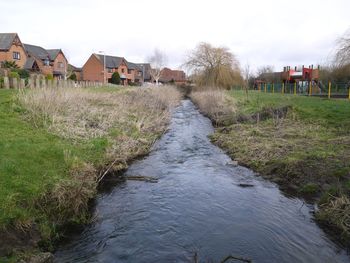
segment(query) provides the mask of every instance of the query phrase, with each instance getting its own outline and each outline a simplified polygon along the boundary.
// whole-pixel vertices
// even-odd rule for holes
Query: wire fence
[[[279,83],[259,83],[249,87],[249,90],[256,90],[260,92],[268,93],[301,95],[308,96],[312,96],[334,98],[346,98],[350,100],[350,83],[330,81],[326,83],[319,81],[320,82],[298,81],[300,82],[288,83],[281,82]],[[246,89],[242,86],[234,86],[233,89]]]

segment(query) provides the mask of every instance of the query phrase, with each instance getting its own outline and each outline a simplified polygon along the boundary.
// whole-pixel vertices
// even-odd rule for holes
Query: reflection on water
[[[230,158],[208,140],[207,135],[213,132],[213,128],[209,120],[201,115],[189,100],[184,100],[174,113],[170,129],[155,146],[151,154],[143,160],[136,162],[127,170],[126,175],[137,175],[150,176],[159,178],[158,183],[151,183],[128,181],[115,186],[112,191],[100,194],[96,202],[96,222],[81,233],[72,237],[70,241],[59,248],[55,255],[57,262],[193,262],[193,256],[196,251],[202,262],[213,261],[217,262],[229,254],[253,259],[254,262],[348,262],[349,258],[345,251],[339,248],[327,238],[323,231],[314,223],[308,206],[299,199],[285,197],[275,185],[255,176],[251,170],[230,165]]]

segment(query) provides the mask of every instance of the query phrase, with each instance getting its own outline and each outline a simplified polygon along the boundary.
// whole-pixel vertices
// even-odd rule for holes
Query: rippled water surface
[[[230,158],[208,140],[207,135],[213,132],[213,128],[209,120],[201,115],[189,100],[184,100],[174,113],[170,129],[161,139],[147,158],[136,162],[127,170],[126,175],[142,175],[160,178],[158,183],[152,183],[129,181],[119,184],[107,193],[101,193],[96,202],[96,222],[61,246],[55,254],[57,262],[193,262],[193,256],[196,251],[202,263],[211,261],[218,262],[229,254],[249,258],[256,262],[350,262],[347,253],[330,241],[324,233],[313,221],[310,208],[299,199],[285,197],[275,185],[258,177],[250,170],[239,166],[235,167],[230,164]],[[241,187],[240,184],[248,184],[252,187]]]

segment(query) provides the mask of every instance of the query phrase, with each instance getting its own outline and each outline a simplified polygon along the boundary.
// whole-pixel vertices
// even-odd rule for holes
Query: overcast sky
[[[274,65],[276,70],[280,70],[282,66],[306,65],[323,63],[334,49],[335,42],[350,26],[350,0],[275,0],[244,0],[240,1],[220,0],[213,1],[201,0],[176,0],[172,1],[158,0],[75,0],[0,0],[0,32],[17,32],[23,42],[38,45],[47,48],[62,48],[71,64],[81,67],[91,54],[103,50],[109,55],[122,56],[133,62],[144,62],[154,49],[158,48],[168,56],[168,66],[175,68],[180,67],[189,51],[200,42],[208,42],[216,46],[226,46],[238,57],[242,66],[249,63],[253,69],[263,65]]]

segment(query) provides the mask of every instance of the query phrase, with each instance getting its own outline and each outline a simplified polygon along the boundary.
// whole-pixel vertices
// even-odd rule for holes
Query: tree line
[[[226,47],[216,47],[204,42],[197,45],[197,47],[189,53],[183,66],[189,70],[190,74],[190,80],[200,86],[218,87],[220,88],[229,89],[235,86],[249,87],[255,79],[263,74],[269,74],[270,77],[273,77],[274,67],[269,65],[259,67],[254,73],[249,64],[246,65],[242,68],[236,56]],[[349,83],[350,86],[350,28],[341,38],[336,41],[336,52],[328,62],[320,67],[320,79],[324,81],[335,81]]]

